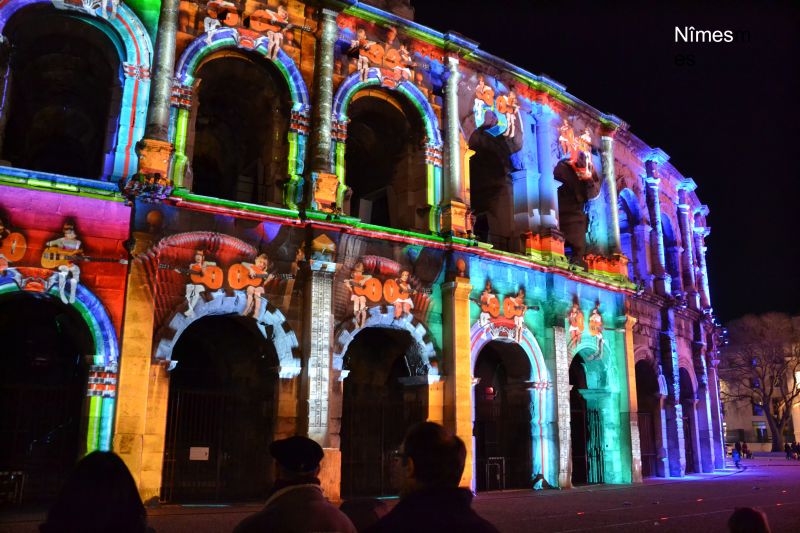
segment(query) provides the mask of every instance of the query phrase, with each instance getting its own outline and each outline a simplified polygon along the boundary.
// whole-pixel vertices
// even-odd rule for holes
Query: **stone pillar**
[[[646,224],[640,224],[634,227],[634,234],[636,261],[636,271],[634,271],[634,276],[639,277],[648,289],[654,290],[653,285],[652,267],[650,257],[650,240],[652,229],[650,225]]]
[[[3,151],[6,127],[10,112],[11,104],[11,90],[12,83],[11,56],[11,47],[7,39],[0,42],[0,160],[0,164],[9,164],[3,160]]]
[[[309,141],[308,156],[310,163],[308,167],[309,178],[302,195],[306,207],[333,211],[343,208],[344,194],[342,182],[337,184],[338,178],[333,173],[332,148],[332,120],[334,50],[338,29],[336,21],[338,12],[327,8],[322,8],[319,13],[320,19],[317,40],[313,83],[311,132]],[[316,198],[317,190],[325,197]]]
[[[633,329],[637,322],[636,317],[626,313],[623,334],[624,338],[625,364],[627,379],[628,401],[628,413],[620,412],[620,425],[629,425],[630,429],[631,469],[630,475],[632,483],[641,483],[642,477],[641,448],[638,421],[638,401],[636,390],[635,351],[633,336]]]
[[[542,230],[558,229],[558,202],[557,189],[560,184],[555,181],[553,173],[557,161],[553,161],[552,155],[553,135],[553,129],[552,120],[558,116],[544,103],[539,103],[537,107],[536,120],[536,136],[539,171],[539,203],[538,214]]]
[[[337,264],[331,261],[311,260],[310,281],[307,286],[305,303],[306,321],[306,330],[303,337],[310,341],[305,343],[303,356],[307,363],[303,369],[304,395],[306,401],[308,437],[322,445],[325,454],[320,475],[323,490],[327,498],[336,501],[340,499],[341,471],[341,454],[340,433],[342,406],[342,382],[334,374],[331,367],[331,349],[333,341],[333,281]]]
[[[650,254],[655,293],[667,297],[671,292],[670,279],[665,269],[665,252],[661,222],[660,189],[660,179],[657,175],[657,162],[648,159],[645,163],[646,173],[645,181],[646,189],[646,199],[652,232],[650,242]]]
[[[697,257],[697,283],[700,294],[700,305],[703,310],[710,309],[711,305],[710,294],[708,284],[708,279],[706,259],[707,248],[704,241],[710,232],[710,228],[694,227],[695,248]]]
[[[512,171],[510,175],[512,183],[514,211],[514,229],[517,237],[512,244],[512,251],[525,251],[524,241],[527,235],[531,234],[533,229],[531,213],[533,212],[531,184],[529,180],[528,173],[526,169]]]
[[[564,326],[555,326],[553,330],[554,341],[555,367],[554,393],[556,400],[556,418],[558,442],[558,487],[562,489],[572,488],[571,477],[572,472],[571,451],[571,423],[569,370],[570,360],[567,344],[567,338]]]
[[[622,251],[620,239],[618,204],[618,197],[614,164],[613,135],[601,136],[601,150],[602,170],[603,178],[608,188],[608,205],[610,213],[610,235],[609,250],[610,254],[616,256],[621,255]]]
[[[472,289],[468,278],[456,277],[454,281],[442,284],[443,353],[444,393],[444,426],[464,441],[467,446],[467,456],[464,472],[461,479],[460,486],[474,489],[475,470],[474,455],[473,422],[474,418],[472,377],[473,375],[469,320],[470,303],[469,296]]]
[[[689,307],[695,310],[699,310],[699,303],[695,272],[694,243],[693,218],[690,208],[689,199],[689,194],[697,187],[693,180],[687,178],[678,185],[679,196],[678,213],[678,219],[681,233],[681,237],[683,248],[682,260],[681,265],[683,273],[683,285],[687,298]]]
[[[661,365],[666,382],[667,393],[665,400],[664,411],[666,418],[666,439],[669,470],[669,477],[682,477],[685,471],[685,456],[683,422],[683,408],[680,401],[680,384],[678,356],[675,336],[674,309],[668,306],[661,308],[661,325],[659,349]]]
[[[169,138],[170,106],[172,92],[178,13],[180,0],[162,0],[161,4],[155,48],[155,53],[145,133],[145,138],[168,142]]]
[[[324,7],[319,13],[320,18],[315,59],[315,65],[313,82],[312,127],[310,134],[309,147],[310,168],[311,172],[331,172],[331,140],[333,85],[334,47],[338,31],[336,20],[339,13]]]
[[[718,373],[717,368],[719,364],[716,348],[712,342],[707,341],[705,354],[707,364],[709,407],[712,438],[714,452],[713,457],[715,469],[720,469],[725,467],[725,461],[726,455],[722,413],[720,402],[720,391]],[[708,333],[708,329],[704,327],[706,339],[712,338]],[[707,325],[713,328],[713,325],[706,321]]]
[[[168,379],[165,369],[159,365],[152,365],[154,301],[144,264],[135,259],[131,264],[125,294],[125,311],[122,328],[118,402],[115,415],[115,426],[113,440],[113,449],[125,462],[136,482],[143,501],[160,495],[166,422]],[[135,242],[132,256],[136,257],[146,252],[153,245],[153,236],[145,232],[133,232],[132,236]],[[160,422],[154,425],[149,412],[152,407],[164,412]],[[151,401],[157,399],[164,405],[154,405]],[[154,398],[154,392],[158,388],[158,398]]]
[[[173,151],[173,147],[169,139],[170,109],[172,92],[179,0],[162,0],[160,12],[150,88],[146,125],[143,139],[137,143],[136,148],[139,163],[138,168],[138,176],[131,180],[135,183],[144,184],[145,191],[149,185],[155,187],[149,191],[157,199],[162,199],[170,194],[172,187],[170,172]],[[131,184],[126,184],[126,189],[130,190]],[[139,188],[137,192],[146,192]]]
[[[704,335],[702,323],[695,323],[693,350],[693,362],[698,384],[697,392],[696,423],[699,445],[698,451],[699,459],[699,471],[706,472],[714,472],[714,449],[711,410],[711,403],[709,394],[708,377],[705,358],[705,348]]]
[[[467,234],[466,206],[465,200],[462,196],[464,188],[462,177],[461,162],[462,158],[460,137],[461,138],[458,113],[458,83],[461,76],[458,68],[459,62],[457,57],[450,55],[445,58],[448,74],[445,87],[444,112],[444,168],[442,184],[442,198],[441,202],[442,216],[441,231],[445,233],[452,233],[462,236]]]

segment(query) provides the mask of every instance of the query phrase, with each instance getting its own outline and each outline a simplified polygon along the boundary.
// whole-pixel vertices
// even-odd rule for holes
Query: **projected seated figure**
[[[60,299],[66,304],[70,304],[75,302],[77,285],[80,280],[80,268],[70,257],[83,253],[81,241],[77,237],[74,224],[66,222],[63,226],[63,237],[47,242],[45,246],[52,247],[57,247],[57,254],[64,258],[62,263],[57,268],[57,279]],[[68,280],[70,285],[69,296],[66,295],[66,286]]]
[[[246,304],[242,316],[251,316],[258,319],[261,309],[261,301],[265,291],[265,286],[275,278],[274,274],[268,271],[270,262],[268,256],[263,253],[256,257],[254,264],[248,263],[242,263],[247,268],[251,278],[263,278],[263,280],[258,286],[248,286],[246,290]]]
[[[366,296],[363,292],[365,282],[372,277],[364,274],[364,263],[360,261],[353,266],[350,279],[344,281],[351,295],[350,299],[353,304],[353,310],[355,325],[359,328],[363,327],[366,321]]]

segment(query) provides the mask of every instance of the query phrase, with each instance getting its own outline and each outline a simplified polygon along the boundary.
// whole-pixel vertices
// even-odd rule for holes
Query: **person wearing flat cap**
[[[275,482],[261,511],[245,519],[235,528],[234,533],[252,533],[268,531],[291,533],[330,532],[349,533],[356,533],[356,529],[347,516],[329,502],[323,495],[318,477],[323,451],[319,444],[308,438],[301,436],[295,436],[275,441],[268,448],[275,461]]]

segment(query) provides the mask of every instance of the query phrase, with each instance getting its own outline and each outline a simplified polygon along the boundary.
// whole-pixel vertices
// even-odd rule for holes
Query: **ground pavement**
[[[628,486],[598,485],[560,491],[510,491],[481,494],[474,500],[474,509],[504,532],[636,531],[681,532],[726,531],[725,523],[736,506],[754,506],[766,512],[773,532],[800,532],[800,463],[773,456],[744,461],[744,468],[738,471],[733,467],[711,474],[692,475],[681,479],[651,479],[640,485]],[[260,508],[252,505],[196,507],[166,505],[148,511],[151,525],[160,533],[175,533],[228,532],[245,517]],[[43,517],[42,513],[7,512],[0,515],[0,532],[35,532]]]

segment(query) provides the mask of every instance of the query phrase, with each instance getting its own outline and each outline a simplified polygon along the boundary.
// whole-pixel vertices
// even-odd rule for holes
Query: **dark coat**
[[[417,491],[402,499],[392,511],[367,530],[367,533],[390,533],[394,532],[437,533],[450,531],[462,533],[498,533],[497,529],[487,521],[479,516],[471,507],[472,494],[468,489],[452,488],[436,488]]]
[[[234,533],[276,532],[287,533],[334,532],[343,533],[356,533],[356,529],[348,518],[325,498],[320,487],[314,484],[302,484],[289,486],[279,490],[270,497],[261,511],[245,519],[235,528]]]

